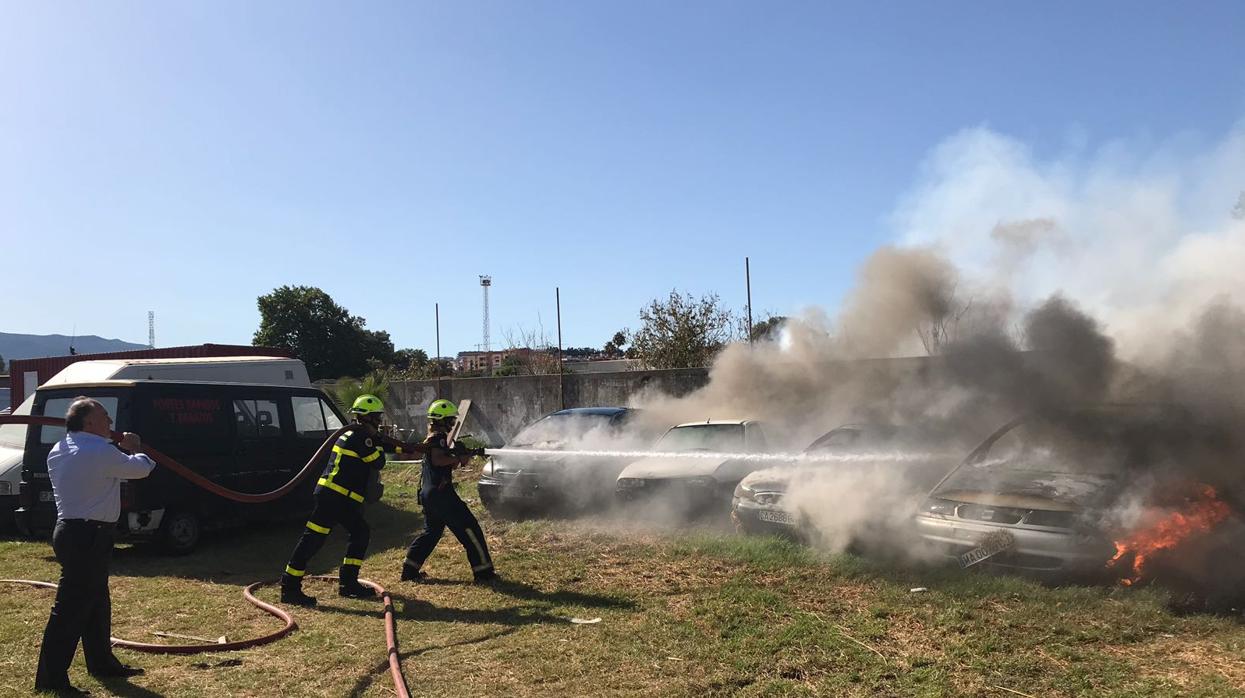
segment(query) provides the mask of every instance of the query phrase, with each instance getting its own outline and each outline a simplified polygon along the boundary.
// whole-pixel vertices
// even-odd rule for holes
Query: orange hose
[[[251,648],[270,643],[287,635],[298,627],[292,616],[284,610],[259,600],[252,593],[266,582],[256,582],[244,588],[242,592],[245,599],[254,606],[284,621],[285,625],[281,629],[257,638],[229,642],[192,645],[169,645],[139,642],[117,638],[110,638],[114,646],[147,653],[160,654],[190,654],[206,652],[231,651]],[[55,590],[59,585],[52,583],[32,580],[10,579],[0,579],[0,583],[19,584]]]

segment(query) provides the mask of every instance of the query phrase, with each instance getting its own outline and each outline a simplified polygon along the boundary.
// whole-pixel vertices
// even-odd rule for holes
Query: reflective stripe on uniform
[[[347,496],[352,499],[359,502],[365,502],[364,495],[353,492],[337,484],[332,482],[327,478],[319,478],[318,484],[342,495]]]
[[[473,531],[467,528],[466,532],[467,536],[476,549],[479,556],[482,561],[488,563],[491,567],[491,559],[486,551],[483,547]]]
[[[360,457],[358,453],[352,450],[343,448],[335,444],[332,448],[332,451],[339,454],[351,456],[356,458]]]
[[[332,451],[336,454],[333,460],[333,467],[327,478],[331,482],[339,472],[342,455],[347,454],[357,456],[357,454],[350,450],[342,448],[341,445],[346,444],[353,431],[346,431],[338,440],[336,444],[332,447]]]
[[[286,573],[296,577],[301,577],[305,575],[305,570],[298,570],[291,567],[287,565],[285,569]]]
[[[348,557],[343,559],[343,565],[361,566],[363,561],[357,558],[350,558]]]
[[[377,448],[374,453],[368,456],[364,457],[360,459],[363,463],[369,463],[379,458],[383,453],[383,449]]]
[[[330,533],[330,528],[318,525],[310,521],[305,524],[307,528],[314,532],[326,535]]]

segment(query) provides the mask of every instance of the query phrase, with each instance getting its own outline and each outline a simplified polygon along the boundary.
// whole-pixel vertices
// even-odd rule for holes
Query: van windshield
[[[0,425],[0,446],[20,449],[24,449],[27,431],[27,425],[13,424]],[[30,415],[34,399],[33,394],[12,411],[12,415]]]

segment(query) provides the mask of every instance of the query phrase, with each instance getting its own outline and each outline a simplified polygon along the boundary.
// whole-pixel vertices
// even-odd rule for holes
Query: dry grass
[[[396,581],[405,544],[419,526],[409,471],[403,465],[388,475],[386,501],[369,512],[375,540],[363,574],[396,592],[404,667],[415,693],[445,695],[811,695],[902,696],[1109,695],[1132,696],[1239,695],[1245,692],[1245,629],[1234,619],[1208,616],[1176,617],[1166,611],[1162,591],[1045,587],[1025,580],[938,569],[898,569],[847,555],[822,556],[779,539],[740,539],[722,532],[621,532],[609,521],[512,523],[481,517],[506,583],[493,588],[473,586],[461,548],[448,535],[428,565],[438,583],[414,586]],[[337,599],[330,584],[314,584],[325,607],[316,611],[295,610],[300,630],[274,645],[245,652],[187,657],[123,655],[149,671],[131,684],[94,682],[78,659],[70,676],[97,695],[152,696],[390,695],[379,603]],[[192,557],[166,559],[141,547],[122,547],[114,560],[114,633],[129,638],[154,641],[153,630],[214,638],[252,636],[277,623],[243,602],[239,588],[251,580],[276,577],[300,529],[295,523],[218,536]],[[52,594],[15,587],[0,597],[0,637],[6,649],[0,661],[11,682],[0,695],[26,695]],[[0,541],[2,575],[54,580],[58,569],[45,542]],[[311,571],[331,572],[344,546],[336,531]],[[598,624],[572,624],[574,618],[602,618]],[[276,600],[270,587],[260,597]]]

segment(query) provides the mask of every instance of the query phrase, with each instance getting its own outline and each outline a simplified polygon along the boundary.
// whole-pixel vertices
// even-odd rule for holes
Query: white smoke
[[[984,128],[970,129],[953,136],[932,151],[913,190],[905,196],[892,218],[898,239],[906,245],[930,245],[942,251],[973,286],[1007,293],[1022,307],[1055,293],[1064,294],[1103,323],[1126,359],[1149,358],[1158,338],[1184,328],[1213,300],[1245,301],[1245,222],[1236,206],[1245,188],[1245,125],[1244,121],[1219,140],[1205,144],[1185,135],[1157,143],[1115,141],[1088,153],[1074,151],[1045,159],[1014,138]]]

